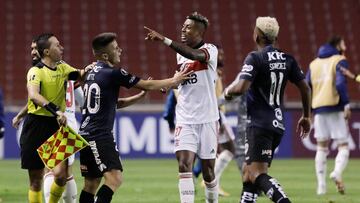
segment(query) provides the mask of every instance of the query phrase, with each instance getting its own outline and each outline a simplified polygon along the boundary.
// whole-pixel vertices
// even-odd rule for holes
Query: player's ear
[[[101,57],[103,60],[108,60],[109,58],[108,54],[107,53],[103,53],[102,52]]]
[[[45,54],[43,55],[49,55],[49,49],[44,49],[43,53]]]
[[[256,37],[256,43],[259,43],[260,41],[258,34]]]

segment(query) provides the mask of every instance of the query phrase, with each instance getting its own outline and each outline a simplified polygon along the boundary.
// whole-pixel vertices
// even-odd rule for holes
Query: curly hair
[[[190,15],[186,17],[186,19],[190,19],[197,22],[201,23],[204,27],[206,30],[209,25],[210,24],[208,19],[206,17],[195,11],[196,12],[191,13]]]

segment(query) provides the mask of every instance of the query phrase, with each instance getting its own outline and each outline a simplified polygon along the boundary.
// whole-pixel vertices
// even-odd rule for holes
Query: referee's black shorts
[[[246,132],[245,145],[245,160],[247,164],[249,164],[253,162],[267,162],[269,167],[270,167],[274,154],[275,150],[279,145],[281,141],[282,137],[282,134],[269,130],[261,128],[253,127],[249,127]]]
[[[37,148],[53,134],[59,129],[59,125],[55,117],[41,116],[32,114],[28,114],[25,118],[22,130],[20,139],[21,155],[21,168],[26,169],[43,169],[44,165],[37,152]]]

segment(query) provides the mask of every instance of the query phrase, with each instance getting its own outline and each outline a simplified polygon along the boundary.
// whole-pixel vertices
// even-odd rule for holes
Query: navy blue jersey
[[[82,111],[82,119],[79,133],[86,138],[94,139],[101,139],[105,135],[111,135],[113,126],[120,86],[130,88],[136,84],[140,79],[121,68],[113,68],[102,62],[97,62],[96,66],[92,70],[87,73],[84,83],[84,88],[85,100]]]
[[[242,79],[248,80],[252,82],[247,95],[247,113],[249,122],[248,127],[254,126],[274,131],[281,133],[285,130],[283,121],[282,104],[284,90],[287,82],[289,79],[292,83],[296,83],[304,79],[304,75],[293,57],[271,46],[267,46],[260,51],[251,52],[246,58],[239,77]]]

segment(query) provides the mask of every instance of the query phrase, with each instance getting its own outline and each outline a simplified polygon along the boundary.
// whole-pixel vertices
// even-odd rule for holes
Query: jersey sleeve
[[[200,50],[204,52],[206,56],[205,62],[206,60],[206,62],[213,61],[217,61],[218,55],[218,50],[216,46],[212,44],[205,44],[207,45],[199,49]],[[218,62],[214,63],[217,64],[217,63]]]
[[[27,76],[27,83],[29,84],[36,85],[40,85],[41,79],[41,73],[39,69],[40,68],[34,67],[33,67],[28,71]]]
[[[124,69],[122,68],[117,68],[119,69],[114,69],[112,73],[114,82],[118,85],[123,86],[129,89],[130,88],[137,84],[139,82],[140,78],[129,73]]]
[[[64,63],[64,70],[68,80],[77,80],[79,78],[80,74],[81,73],[77,70],[79,69],[76,69],[68,64]]]
[[[292,83],[296,83],[304,79],[305,79],[304,73],[303,72],[294,58],[291,58],[292,62],[291,63],[291,67],[289,75],[289,79]]]
[[[241,71],[238,76],[239,76],[239,79],[243,79],[251,81],[253,81],[257,74],[258,70],[257,71],[256,61],[254,55],[255,54],[250,53],[245,59],[244,63],[242,67]]]

